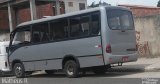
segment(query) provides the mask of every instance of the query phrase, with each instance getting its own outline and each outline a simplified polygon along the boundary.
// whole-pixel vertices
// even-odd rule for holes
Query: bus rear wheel
[[[15,63],[13,69],[14,73],[17,78],[21,78],[25,77],[25,70],[23,64],[19,63]]]
[[[64,66],[64,70],[67,76],[67,77],[71,78],[75,78],[78,77],[79,73],[79,68],[78,64],[74,61],[72,60],[70,60],[66,62]]]

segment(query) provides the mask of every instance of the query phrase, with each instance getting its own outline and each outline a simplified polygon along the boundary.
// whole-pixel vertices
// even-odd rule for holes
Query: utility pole
[[[56,0],[56,9],[57,13],[56,11],[57,15],[60,15],[60,4],[59,0]]]
[[[31,19],[32,20],[36,20],[37,18],[37,14],[36,7],[35,0],[29,0],[30,6]]]
[[[12,32],[14,27],[13,26],[13,15],[12,11],[13,13],[13,8],[11,6],[9,1],[8,4],[8,11],[9,23],[10,32]]]

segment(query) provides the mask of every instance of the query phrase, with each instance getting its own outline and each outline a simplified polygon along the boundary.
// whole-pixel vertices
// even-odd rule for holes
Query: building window
[[[79,8],[80,10],[84,10],[85,8],[85,3],[79,3]]]
[[[62,1],[60,1],[60,13],[63,14],[65,13],[65,3]]]
[[[68,6],[71,7],[73,7],[73,2],[68,2]]]

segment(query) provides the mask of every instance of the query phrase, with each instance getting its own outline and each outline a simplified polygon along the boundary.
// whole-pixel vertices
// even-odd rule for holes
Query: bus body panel
[[[102,49],[100,45],[101,45],[101,36],[95,36],[97,37],[92,37],[81,39],[74,40],[68,41],[65,42],[63,48],[62,47],[63,55],[72,55],[77,57],[79,61],[80,65],[80,67],[85,68],[83,67],[98,66],[104,65],[102,54]]]
[[[27,46],[22,47],[13,52],[10,57],[10,60],[14,61],[14,59],[18,59],[21,60],[26,68],[27,71],[33,70],[58,69],[62,69],[62,61],[65,56],[69,55],[74,56],[79,59],[80,67],[85,68],[83,67],[98,66],[104,65],[103,60],[102,54],[102,50],[100,46],[99,48],[98,45],[101,45],[101,41],[100,36],[96,36],[96,37],[85,38],[73,40],[58,42],[48,43],[35,45]],[[88,61],[89,60],[91,61]]]
[[[136,39],[135,30],[134,28],[130,30],[114,30],[110,28],[107,20],[108,20],[106,9],[104,8],[102,12],[101,11],[101,16],[106,19],[102,19],[101,17],[101,23],[102,21],[101,25],[102,25],[101,29],[102,37],[103,53],[105,62],[105,65],[111,64],[122,63],[134,61],[136,61],[138,57],[138,54],[136,50]],[[106,46],[109,45],[111,46],[111,53],[107,53],[106,50]],[[124,9],[118,9],[123,11],[124,11]],[[127,51],[127,50],[131,50],[132,51]],[[128,12],[129,11],[125,10],[126,11]],[[135,50],[132,50],[133,49]]]

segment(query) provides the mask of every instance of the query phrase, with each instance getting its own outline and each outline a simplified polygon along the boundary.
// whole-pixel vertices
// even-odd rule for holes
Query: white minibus
[[[15,74],[17,78],[25,77],[25,73],[42,70],[45,70],[47,74],[52,74],[56,70],[63,70],[68,77],[78,77],[79,73],[89,69],[96,73],[105,73],[107,69],[111,67],[110,64],[120,64],[128,62],[136,61],[138,56],[137,53],[136,42],[136,38],[133,17],[131,11],[125,8],[120,7],[108,6],[101,6],[103,7],[98,7],[61,15],[50,17],[32,21],[26,22],[19,25],[17,27],[11,34],[11,39],[9,47],[9,63],[10,67]],[[17,44],[12,44],[16,41],[21,42]]]

